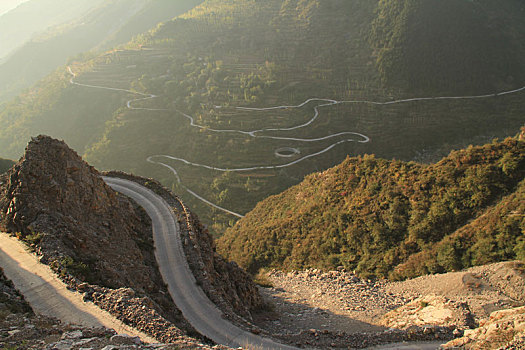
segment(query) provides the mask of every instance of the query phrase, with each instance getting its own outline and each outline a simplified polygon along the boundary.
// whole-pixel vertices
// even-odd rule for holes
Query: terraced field
[[[519,128],[525,105],[523,88],[501,93],[495,92],[483,95],[451,97],[417,97],[400,100],[377,99],[333,100],[314,97],[295,106],[285,99],[274,97],[272,101],[286,104],[270,106],[209,106],[206,114],[190,115],[163,94],[161,88],[139,90],[137,85],[144,73],[142,64],[156,60],[155,67],[166,67],[149,72],[151,81],[157,81],[159,86],[169,78],[169,51],[147,49],[138,51],[121,51],[108,56],[107,63],[97,66],[92,70],[72,79],[79,89],[103,89],[109,94],[124,94],[129,98],[123,106],[128,110],[120,112],[106,131],[107,139],[118,140],[118,151],[112,149],[112,143],[105,145],[105,150],[112,159],[104,158],[97,164],[97,158],[102,152],[96,149],[87,152],[88,158],[98,166],[117,163],[119,168],[162,179],[164,183],[183,195],[205,218],[222,217],[223,222],[241,217],[254,206],[256,202],[297,182],[311,172],[326,169],[339,163],[349,155],[372,153],[382,157],[428,161],[447,153],[450,149],[470,143],[482,143],[514,133]],[[257,65],[246,64],[241,67],[245,72],[257,70]],[[233,65],[228,68],[239,72],[240,66]]]

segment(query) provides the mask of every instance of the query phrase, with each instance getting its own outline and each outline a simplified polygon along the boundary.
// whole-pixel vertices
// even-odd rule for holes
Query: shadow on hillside
[[[318,330],[321,333],[328,331],[333,334],[343,332],[347,334],[366,332],[383,332],[386,328],[360,321],[352,318],[346,315],[338,315],[328,310],[308,305],[305,299],[293,301],[286,297],[282,289],[276,288],[260,288],[261,294],[266,302],[271,306],[268,309],[253,315],[255,323],[261,328],[273,333],[298,333],[302,331]]]

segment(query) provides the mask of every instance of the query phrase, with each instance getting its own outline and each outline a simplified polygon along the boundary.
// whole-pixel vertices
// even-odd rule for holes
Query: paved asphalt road
[[[290,346],[279,344],[269,339],[258,336],[237,327],[222,317],[222,313],[208,298],[197,284],[195,279],[189,267],[183,250],[179,232],[178,224],[170,207],[163,199],[152,191],[134,182],[117,178],[103,177],[107,184],[117,191],[131,198],[144,208],[152,219],[156,256],[163,278],[176,305],[182,312],[184,316],[197,331],[219,344],[235,347],[241,347],[249,349],[297,349]]]

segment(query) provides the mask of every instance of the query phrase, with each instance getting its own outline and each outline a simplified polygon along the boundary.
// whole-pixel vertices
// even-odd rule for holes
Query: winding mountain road
[[[279,344],[269,339],[258,336],[244,330],[234,325],[222,317],[222,313],[208,298],[197,284],[187,262],[181,241],[178,224],[168,203],[154,192],[132,181],[116,178],[104,177],[104,181],[115,190],[133,199],[146,210],[152,221],[156,257],[162,276],[175,303],[182,312],[184,316],[197,331],[217,343],[233,347],[241,347],[249,349],[297,349],[286,345]]]
[[[343,131],[316,138],[306,138],[278,136],[274,133],[288,132],[310,127],[321,116],[320,109],[337,105],[354,104],[360,104],[380,106],[384,106],[426,101],[476,100],[493,98],[525,92],[525,86],[520,88],[488,94],[459,96],[420,97],[387,101],[359,100],[345,100],[341,101],[323,98],[310,98],[297,105],[283,105],[257,108],[253,107],[234,107],[239,111],[264,113],[279,110],[286,110],[299,109],[311,104],[314,112],[313,116],[297,125],[274,128],[263,128],[255,130],[225,129],[215,129],[205,125],[198,124],[193,117],[177,109],[133,107],[134,102],[156,99],[158,95],[143,93],[126,89],[79,83],[75,81],[76,75],[69,65],[67,69],[71,76],[70,83],[81,87],[123,92],[140,96],[138,98],[127,100],[126,107],[131,110],[156,111],[170,111],[181,115],[189,120],[190,126],[210,133],[229,134],[240,134],[250,138],[277,140],[290,142],[311,143],[335,139],[333,143],[323,149],[313,153],[305,155],[287,163],[276,165],[261,165],[249,167],[227,168],[193,162],[180,157],[160,154],[149,156],[147,162],[167,168],[173,173],[178,184],[192,196],[212,207],[239,218],[243,218],[243,215],[222,207],[204,198],[184,185],[176,169],[172,166],[160,160],[164,158],[173,161],[177,161],[190,166],[203,168],[221,172],[243,172],[257,170],[275,170],[290,167],[311,158],[318,157],[330,151],[340,145],[351,142],[364,143],[370,142],[370,138],[362,133],[350,131]],[[215,110],[220,110],[224,106],[215,106]],[[292,148],[298,151],[296,155],[301,154],[298,148]],[[262,133],[273,133],[269,136]]]

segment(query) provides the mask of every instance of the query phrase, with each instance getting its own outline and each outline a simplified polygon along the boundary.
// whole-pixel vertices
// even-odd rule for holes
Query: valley
[[[0,119],[7,127],[0,131],[0,141],[4,157],[18,158],[26,139],[36,132],[62,138],[100,169],[118,169],[157,179],[183,197],[199,214],[217,236],[252,209],[257,202],[300,182],[307,174],[332,167],[351,155],[375,154],[379,157],[427,162],[436,161],[453,149],[486,142],[511,135],[521,126],[524,107],[518,76],[511,83],[487,70],[486,75],[493,77],[494,84],[453,89],[434,88],[412,91],[384,84],[375,64],[374,45],[370,44],[370,28],[376,26],[373,2],[354,0],[344,4],[321,4],[313,0],[295,7],[275,0],[264,3],[238,0],[227,6],[213,0],[136,38],[124,47],[90,58],[77,58],[69,63],[74,83],[115,89],[98,89],[69,84],[72,76],[65,66],[32,88],[33,93],[20,95],[18,102],[4,105]],[[453,99],[446,96],[480,96],[474,99]],[[334,14],[334,7],[342,5],[345,10]],[[515,93],[494,96],[506,91]],[[241,24],[245,31],[236,30]]]
[[[295,349],[521,349],[525,341],[525,64],[525,3],[521,0],[119,0],[9,0],[0,10],[0,118],[0,349],[11,350]]]
[[[338,101],[326,99],[311,98],[298,105],[292,106],[252,107],[234,107],[228,114],[230,129],[219,129],[196,123],[195,118],[177,109],[155,108],[155,101],[159,96],[146,94],[121,88],[79,83],[74,80],[76,75],[69,66],[68,71],[72,76],[70,83],[81,87],[111,91],[118,91],[143,96],[142,98],[128,100],[125,105],[129,110],[136,111],[159,112],[167,112],[181,115],[190,121],[190,126],[204,132],[214,134],[235,134],[250,138],[282,141],[306,144],[312,144],[334,139],[339,140],[314,153],[304,155],[300,148],[286,147],[272,150],[277,158],[294,158],[292,162],[276,165],[259,165],[244,167],[235,167],[237,164],[231,164],[232,168],[223,168],[219,165],[199,164],[183,158],[169,155],[152,155],[146,158],[147,162],[165,167],[172,172],[176,180],[175,184],[203,203],[223,212],[239,218],[244,216],[211,202],[184,185],[175,167],[169,164],[180,163],[188,166],[205,169],[221,173],[245,173],[257,171],[284,169],[293,166],[311,158],[318,157],[330,151],[341,144],[350,142],[369,143],[371,138],[357,132],[347,131],[342,131],[318,138],[302,138],[290,136],[273,136],[263,134],[270,132],[274,134],[312,128],[318,133],[319,125],[316,121],[323,118],[320,109],[325,113],[331,106],[340,105],[362,105],[385,106],[423,102],[475,100],[493,99],[508,95],[521,94],[525,91],[525,87],[512,90],[483,95],[469,96],[452,96],[412,98],[382,102],[362,100],[346,101]],[[239,119],[239,114],[244,113],[240,118],[251,119],[254,124],[260,127],[264,122],[268,122],[267,114],[279,114],[280,110],[293,111],[297,109],[303,113],[311,109],[313,116],[301,124],[278,127],[278,125],[254,130],[245,130],[235,129],[236,125],[230,122],[234,121],[240,125],[250,124]],[[149,107],[134,107],[137,102],[147,102]],[[278,153],[280,149],[288,150],[291,154],[282,156]],[[213,106],[219,115],[226,106]],[[267,154],[271,154],[272,149],[266,149]],[[272,115],[271,119],[280,117]],[[344,138],[352,135],[354,138]],[[165,163],[159,160],[165,158]],[[333,129],[331,124],[326,125]],[[309,149],[315,149],[309,145]],[[309,131],[304,131],[303,135]]]

